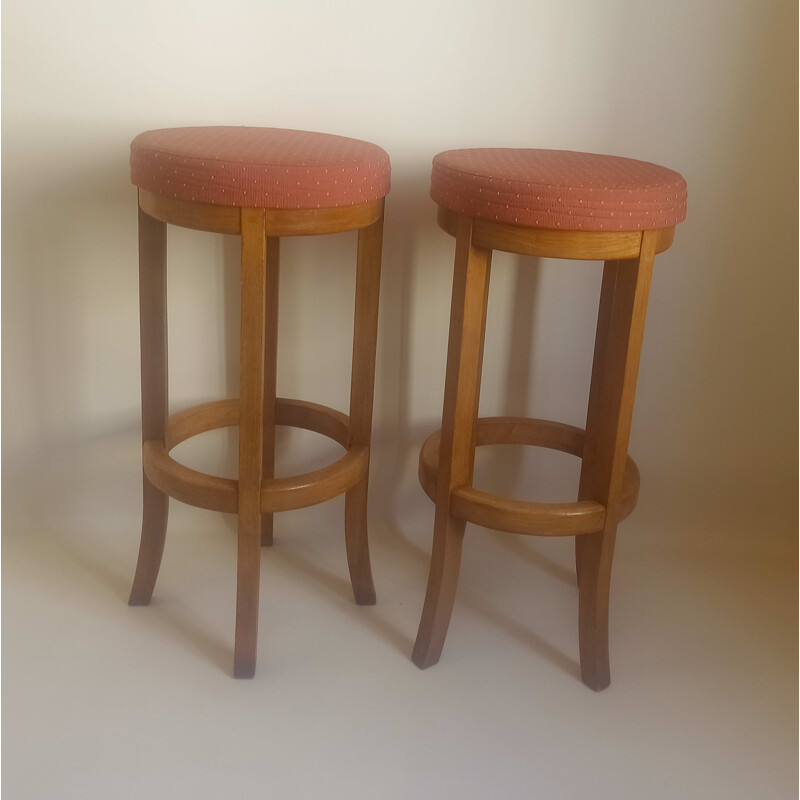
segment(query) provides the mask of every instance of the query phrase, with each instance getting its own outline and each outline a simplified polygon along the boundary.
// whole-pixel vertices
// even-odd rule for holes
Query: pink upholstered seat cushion
[[[184,127],[148,131],[136,137],[131,144],[131,180],[138,187],[170,198],[223,205],[285,209],[308,209],[355,205],[384,197],[390,189],[390,164],[388,155],[382,148],[364,141],[322,133],[272,128],[237,127]]]
[[[487,149],[448,150],[433,158],[431,197],[440,206],[472,216],[538,228],[595,231],[631,231],[669,227],[684,220],[686,212],[686,182],[679,173],[650,163],[619,157],[567,151],[532,149]]]

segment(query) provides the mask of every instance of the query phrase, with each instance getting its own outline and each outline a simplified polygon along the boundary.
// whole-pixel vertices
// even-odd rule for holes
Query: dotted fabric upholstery
[[[354,205],[383,198],[390,189],[390,163],[388,154],[376,145],[354,139],[321,133],[273,128],[236,127],[184,127],[148,131],[136,137],[131,144],[131,181],[138,187],[169,198],[230,206],[288,209],[311,209]]]
[[[686,214],[687,183],[679,173],[648,162],[619,157],[567,151],[532,149],[483,149],[446,150],[433,159],[430,197],[440,206],[472,216],[537,228],[596,231],[632,231],[670,227],[682,221]]]

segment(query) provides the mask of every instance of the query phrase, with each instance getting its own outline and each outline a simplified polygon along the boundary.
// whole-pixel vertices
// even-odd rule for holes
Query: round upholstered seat
[[[183,127],[148,131],[137,136],[131,144],[131,180],[139,188],[174,199],[230,206],[282,209],[308,209],[350,206],[377,200],[385,196],[390,189],[390,163],[388,154],[378,146],[364,141],[322,133],[272,128],[238,127]]]
[[[536,228],[594,231],[633,231],[671,227],[682,221],[686,214],[686,182],[678,172],[650,163],[627,158],[567,151],[532,149],[484,148],[445,151],[434,157],[431,184],[431,197],[440,206],[465,215]]]

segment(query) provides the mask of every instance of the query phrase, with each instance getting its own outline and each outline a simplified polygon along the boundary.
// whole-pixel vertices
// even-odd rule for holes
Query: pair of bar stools
[[[384,202],[390,186],[390,157],[374,144],[326,134],[268,128],[204,127],[148,131],[131,144],[131,177],[139,189],[139,234],[144,496],[142,539],[130,605],[147,605],[152,595],[164,547],[169,497],[204,508],[238,514],[238,563],[234,675],[249,678],[255,671],[261,546],[272,545],[272,513],[309,506],[345,493],[346,552],[356,603],[375,604],[367,537],[367,501]],[[671,245],[675,225],[685,218],[686,183],[678,173],[649,163],[609,156],[537,149],[474,149],[443,152],[433,160],[431,196],[438,205],[438,224],[457,239],[442,427],[422,445],[418,470],[423,489],[436,504],[431,572],[412,660],[422,669],[439,661],[453,606],[466,522],[518,534],[576,537],[580,657],[583,682],[596,691],[609,685],[608,630],[609,586],[617,523],[631,512],[638,497],[639,473],[627,450],[653,257]],[[586,430],[555,422],[515,417],[477,418],[491,257],[493,249],[542,257],[604,261]],[[280,238],[359,230],[350,416],[317,404],[276,397],[277,324]],[[241,396],[167,414],[166,224],[241,236]],[[535,445],[563,451],[583,459],[577,502],[552,504],[514,501],[472,487],[475,446],[501,443]],[[275,425],[301,427],[333,438],[347,451],[336,463],[300,476],[274,478]],[[239,480],[210,476],[182,466],[168,454],[175,445],[207,430],[239,425]]]

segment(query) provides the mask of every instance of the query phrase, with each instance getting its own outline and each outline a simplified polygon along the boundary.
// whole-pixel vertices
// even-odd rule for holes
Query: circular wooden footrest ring
[[[349,416],[325,406],[308,402],[278,398],[276,402],[276,424],[306,429],[330,437],[348,450],[343,457],[326,467],[302,475],[264,480],[261,487],[261,513],[283,511],[310,506],[332,498],[352,488],[365,475],[368,468],[369,452],[366,446],[349,447]],[[169,416],[166,441],[148,440],[143,443],[144,471],[149,481],[161,491],[176,499],[193,506],[235,514],[238,509],[238,481],[210,475],[186,467],[169,456],[169,450],[191,437],[213,429],[239,425],[239,400],[212,401]]]
[[[569,503],[543,503],[519,501],[487,493],[470,486],[465,486],[452,490],[450,512],[454,516],[491,529],[529,535],[563,536],[597,532],[604,527],[606,508],[600,503],[588,500]],[[476,422],[476,446],[495,444],[521,444],[545,447],[582,457],[585,433],[582,429],[556,422],[518,417],[479,418]],[[440,431],[436,431],[423,443],[419,459],[419,479],[427,495],[435,502],[440,442]],[[638,469],[632,459],[628,456],[619,519],[623,519],[631,513],[637,501],[640,481]]]

